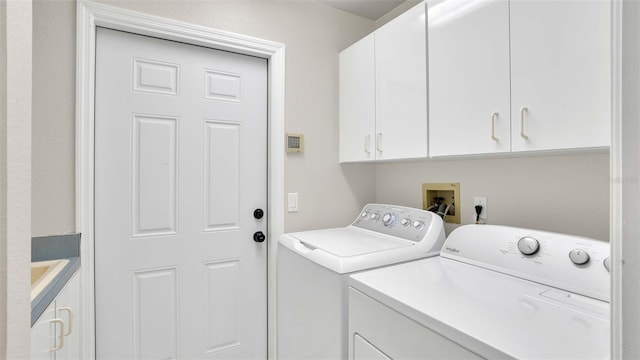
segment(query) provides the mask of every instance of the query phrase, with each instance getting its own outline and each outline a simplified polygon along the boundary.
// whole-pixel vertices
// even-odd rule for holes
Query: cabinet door
[[[46,360],[55,360],[55,351],[52,351],[59,343],[56,337],[56,330],[60,330],[61,324],[53,321],[55,317],[55,300],[47,308],[35,324],[31,327],[31,359]]]
[[[489,1],[445,1],[429,7],[428,13],[429,83],[429,141],[430,157],[442,156],[510,152],[510,101],[509,46],[509,0],[491,0]]]
[[[376,159],[397,159],[427,157],[427,97],[426,88],[427,80],[425,10],[427,4],[422,2],[382,27],[375,32],[376,138]]]
[[[610,122],[610,56],[610,1],[569,0],[537,1],[521,0],[512,0],[510,8],[511,26],[512,122],[512,151],[546,150],[609,146]]]
[[[64,330],[64,346],[56,352],[56,360],[81,359],[80,322],[81,299],[80,298],[80,282],[79,275],[75,275],[60,293],[56,299],[56,317],[63,320],[65,325]]]
[[[375,159],[374,145],[375,125],[375,96],[374,51],[374,35],[371,34],[339,53],[339,87],[340,111],[339,115],[340,121],[339,131],[340,143],[340,162],[366,161]]]

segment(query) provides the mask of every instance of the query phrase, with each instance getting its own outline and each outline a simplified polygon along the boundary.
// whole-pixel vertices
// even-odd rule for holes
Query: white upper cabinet
[[[427,157],[427,92],[425,3],[420,3],[371,34],[340,53],[340,162],[350,162],[416,158]]]
[[[427,75],[425,9],[426,5],[421,3],[375,31],[375,73],[376,95],[376,159],[399,159],[427,157]]]
[[[511,30],[512,122],[512,151],[521,151],[566,149],[610,146],[611,97],[610,2],[602,0],[565,0],[543,1],[513,0],[510,4]]]
[[[340,162],[357,161],[366,161],[375,159],[374,139],[375,135],[375,99],[374,34],[370,34],[358,42],[341,52],[339,58],[339,78],[340,100],[339,112],[340,124],[339,130],[340,146]]]
[[[436,3],[429,8],[429,50],[430,156],[442,156],[605,147],[609,146],[610,108],[610,2],[602,0],[559,0],[541,1],[519,0],[450,0]]]
[[[430,110],[429,117],[430,133],[429,144],[431,156],[474,154],[510,152],[510,112],[509,35],[509,2],[504,0],[491,1],[445,1],[429,8],[429,96]]]

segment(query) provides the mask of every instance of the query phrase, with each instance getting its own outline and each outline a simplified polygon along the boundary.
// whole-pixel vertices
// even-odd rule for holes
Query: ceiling
[[[317,0],[320,2],[333,7],[373,20],[377,20],[384,15],[405,1],[406,0]]]

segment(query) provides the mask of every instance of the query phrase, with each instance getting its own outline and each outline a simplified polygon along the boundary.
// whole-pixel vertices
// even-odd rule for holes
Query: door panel
[[[227,123],[215,121],[205,121],[205,137],[205,184],[206,218],[205,231],[209,231],[235,228],[239,228],[239,212],[238,205],[240,197],[239,191],[240,175],[239,159],[240,155],[240,123]]]
[[[266,358],[266,266],[267,244],[254,242],[252,236],[255,231],[266,232],[267,219],[255,220],[252,215],[255,208],[266,208],[267,142],[267,62],[263,59],[105,29],[97,29],[95,162],[96,206],[96,345],[98,359],[185,358]]]
[[[177,150],[177,117],[165,117],[133,114],[133,152],[131,157],[132,161],[133,189],[133,236],[142,236],[167,235],[176,233],[176,222]]]
[[[177,286],[177,268],[156,269],[147,271],[137,271],[133,273],[133,333],[134,359],[155,359],[178,358],[177,346],[178,314],[177,307],[178,301]]]

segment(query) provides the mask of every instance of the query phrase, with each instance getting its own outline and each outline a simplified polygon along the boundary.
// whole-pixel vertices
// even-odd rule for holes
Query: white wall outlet
[[[288,193],[288,212],[298,212],[299,210],[299,201],[298,193]]]
[[[474,214],[474,221],[475,219],[475,206],[480,205],[482,206],[482,210],[479,217],[480,220],[486,220],[487,218],[487,197],[483,197],[477,196],[475,197],[474,198],[474,210],[473,208]]]

